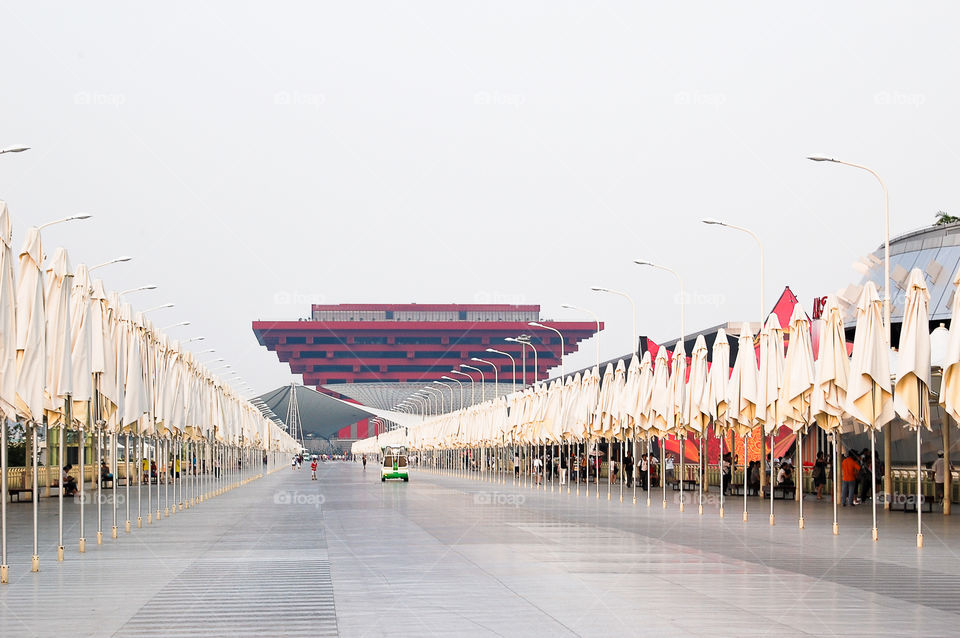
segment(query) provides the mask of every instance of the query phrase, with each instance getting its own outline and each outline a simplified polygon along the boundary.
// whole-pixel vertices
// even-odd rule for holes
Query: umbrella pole
[[[878,541],[877,513],[876,508],[876,503],[877,499],[876,488],[875,445],[875,431],[871,428],[870,434],[871,452],[871,468],[872,490],[872,497],[871,501],[872,511],[872,520],[873,524],[872,531],[872,535],[874,542]],[[875,390],[875,383],[873,385]]]
[[[651,507],[652,503],[651,494],[652,490],[651,477],[651,467],[652,463],[651,454],[651,446],[650,444],[651,440],[649,431],[648,429],[645,444],[645,448],[647,459],[647,481],[646,485],[647,499],[647,508]]]
[[[837,456],[837,438],[835,430],[831,432],[833,447],[832,467],[833,517],[833,535],[839,535],[839,529],[837,517],[838,483],[838,472],[839,466]]]
[[[579,497],[580,495],[580,486],[582,478],[580,470],[580,459],[582,455],[582,445],[580,441],[578,441],[575,448],[577,452],[576,456],[577,470],[577,483],[576,496]]]
[[[60,487],[58,491],[58,542],[57,559],[61,563],[64,559],[63,528],[63,495],[65,486],[63,485],[64,464],[65,431],[63,422],[62,421],[58,431],[58,483]],[[65,410],[68,410],[67,403],[72,400],[68,394],[64,403]]]
[[[796,482],[799,492],[799,516],[798,523],[799,529],[804,529],[803,504],[804,497],[803,490],[803,459],[802,450],[803,432],[801,428],[798,432],[798,442],[797,446],[798,456],[798,468],[796,478]]]
[[[624,464],[624,446],[625,441],[621,440],[619,443],[620,451],[619,475],[620,495],[620,502],[623,503],[623,487],[626,475]]]
[[[164,478],[164,509],[163,513],[165,518],[170,517],[170,489],[171,475],[169,462],[170,460],[170,438],[166,438],[163,442],[162,447],[163,472]]]
[[[596,497],[598,500],[600,497],[600,486],[600,471],[601,465],[599,453],[600,453],[600,442],[598,438],[595,448],[596,450],[594,465],[595,465],[595,475]]]
[[[922,485],[921,462],[921,427],[925,424],[926,418],[924,414],[927,400],[921,380],[918,377],[917,384],[918,396],[920,400],[919,410],[920,422],[917,426],[917,497],[916,505],[918,517],[917,518],[918,527],[917,540],[917,548],[923,548],[922,519]],[[945,471],[950,471],[948,466]]]
[[[118,472],[117,446],[118,442],[118,435],[115,431],[110,434],[111,460],[110,466],[112,471],[113,477],[111,489],[113,502],[112,506],[113,516],[113,523],[111,533],[114,539],[118,538],[117,490]]]
[[[130,484],[131,480],[130,463],[130,436],[128,432],[125,436],[125,452],[124,456],[125,480],[125,499],[126,510],[125,533],[131,533],[130,505],[131,501],[130,494]]]
[[[680,501],[679,508],[680,512],[684,512],[685,506],[684,499],[683,484],[685,477],[685,432],[682,432],[678,438],[680,445],[680,459],[679,488]]]
[[[747,502],[748,472],[747,470],[748,438],[749,433],[745,433],[743,437],[744,449],[744,457],[743,461],[744,469],[744,478],[743,503],[744,507],[743,512],[743,521],[747,522],[749,519],[748,515]],[[733,467],[731,464],[731,471],[733,471]]]
[[[774,489],[775,485],[774,478],[774,434],[771,430],[770,439],[770,491],[769,495],[770,499],[770,513],[769,522],[771,526],[775,524],[774,505]]]
[[[147,523],[148,525],[152,524],[153,517],[152,494],[152,488],[153,484],[152,480],[151,461],[151,456],[150,451],[145,440],[142,440],[141,443],[144,449],[143,454],[145,458],[145,470],[147,482]]]
[[[86,440],[83,425],[83,420],[81,419],[79,424],[78,441],[79,476],[78,485],[80,500],[79,515],[79,530],[80,534],[79,543],[79,553],[85,553],[84,513],[86,498],[86,489],[84,484],[85,476],[84,468],[85,464],[85,444]],[[90,403],[88,400],[88,422],[90,414]],[[3,490],[4,495],[7,492]]]
[[[0,469],[0,503],[0,584],[9,584],[9,568],[7,564],[7,473],[7,455],[8,449],[7,426],[7,420],[4,415],[0,424]]]
[[[662,491],[662,507],[667,509],[667,502],[665,489],[666,487],[666,476],[665,453],[665,437],[659,439],[661,455],[660,474],[659,472]]]
[[[142,472],[143,464],[143,452],[144,450],[142,433],[135,438],[137,451],[136,467],[137,487],[137,528],[142,529],[142,488],[143,476]]]
[[[700,437],[700,441],[698,455],[698,487],[699,491],[698,496],[699,502],[698,513],[703,516],[703,484],[705,475],[704,468],[704,461],[703,457],[704,451],[704,435],[701,430]]]
[[[154,440],[154,462],[156,466],[157,489],[156,492],[156,507],[155,518],[158,523],[162,519],[161,505],[162,501],[161,496],[161,455],[162,445],[160,439],[155,437]]]
[[[719,509],[720,518],[724,518],[724,501],[725,491],[723,465],[723,452],[725,440],[725,437],[722,433],[718,436],[719,440],[718,465],[720,470],[720,498],[719,502],[720,510]],[[714,427],[716,431],[716,422],[714,422]],[[731,465],[731,479],[733,468]]]
[[[608,446],[608,475],[607,479],[608,487],[607,500],[611,501],[612,483],[613,476],[612,467],[614,462],[613,458],[612,439],[608,438],[607,440]],[[598,476],[600,471],[599,454],[598,456]]]
[[[633,478],[632,492],[633,490],[633,504],[636,505],[637,501],[637,486],[639,475],[637,462],[638,458],[638,449],[639,451],[636,429],[636,425],[634,422],[634,429],[632,433],[632,454],[631,456],[632,460],[631,475]]]
[[[35,423],[31,422],[31,435],[32,447],[31,451],[33,490],[33,541],[32,572],[39,572],[38,542],[38,501],[39,495],[37,447],[38,443],[37,428]],[[6,499],[6,494],[2,496]]]
[[[99,419],[99,410],[95,410],[96,419],[96,427],[97,455],[93,474],[96,480],[97,486],[96,494],[97,498],[97,545],[101,545],[103,540],[102,519],[102,474],[101,469],[103,461],[102,454],[103,445],[102,436],[102,428]]]

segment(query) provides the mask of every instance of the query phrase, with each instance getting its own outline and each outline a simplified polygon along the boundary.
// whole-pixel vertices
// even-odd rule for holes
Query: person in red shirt
[[[317,480],[317,474],[318,462],[316,458],[314,458],[311,463],[311,467],[312,473],[311,480]]]
[[[842,485],[842,506],[846,506],[849,495],[850,504],[855,506],[856,482],[861,465],[857,462],[854,451],[850,451],[843,460],[841,465]]]

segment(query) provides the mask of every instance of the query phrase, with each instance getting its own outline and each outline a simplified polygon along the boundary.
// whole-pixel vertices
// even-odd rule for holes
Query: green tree
[[[937,211],[935,226],[940,226],[960,222],[960,217],[953,216],[944,211]]]

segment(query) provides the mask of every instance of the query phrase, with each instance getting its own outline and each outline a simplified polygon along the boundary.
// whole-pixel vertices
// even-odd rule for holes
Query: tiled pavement
[[[378,467],[330,462],[321,466],[321,481],[311,482],[307,471],[282,470],[148,527],[97,546],[88,520],[88,553],[76,554],[75,503],[67,507],[67,561],[55,562],[56,499],[42,499],[41,573],[29,573],[29,505],[11,505],[11,584],[0,588],[0,636],[314,636],[513,635],[536,636],[804,636],[957,635],[960,631],[960,532],[954,519],[924,514],[925,549],[915,548],[915,517],[896,512],[880,514],[880,543],[871,540],[868,506],[841,509],[841,535],[832,535],[830,504],[805,502],[806,530],[797,529],[795,503],[776,502],[777,526],[768,526],[768,505],[751,499],[751,522],[741,521],[742,500],[729,501],[722,520],[712,499],[701,517],[693,505],[681,514],[670,491],[668,509],[631,500],[570,494],[415,472],[410,483],[379,482]]]

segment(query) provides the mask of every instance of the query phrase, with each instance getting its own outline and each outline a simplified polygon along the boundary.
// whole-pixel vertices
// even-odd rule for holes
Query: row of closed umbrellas
[[[177,450],[190,443],[247,451],[254,450],[289,453],[300,449],[296,441],[193,356],[113,292],[107,292],[102,280],[93,278],[85,265],[72,268],[66,249],[59,247],[48,261],[42,248],[40,227],[29,228],[15,264],[11,215],[5,202],[0,202],[0,412],[5,419],[25,424],[31,455],[34,514],[34,567],[37,562],[38,430],[57,427],[59,435],[58,454],[61,473],[65,460],[65,430],[79,430],[79,440],[86,442],[86,434],[109,435],[111,461],[116,464],[118,435],[132,436],[143,440],[173,442]],[[0,580],[7,581],[7,469],[8,427],[2,427],[2,484]],[[62,493],[60,489],[60,552],[62,556]]]
[[[814,357],[810,322],[800,306],[795,306],[787,329],[788,345],[776,314],[769,314],[756,340],[746,324],[739,337],[738,355],[731,368],[729,339],[721,328],[709,353],[704,336],[698,336],[689,358],[680,340],[671,356],[661,347],[652,360],[650,352],[606,367],[601,378],[597,368],[433,418],[418,426],[395,430],[355,443],[354,453],[373,453],[386,444],[405,445],[421,451],[583,442],[591,446],[601,439],[621,441],[671,436],[683,438],[704,436],[710,425],[718,436],[733,431],[745,439],[750,436],[769,436],[772,460],[774,435],[784,426],[802,435],[815,425],[834,436],[855,426],[878,431],[898,416],[906,426],[916,430],[918,470],[921,430],[930,428],[931,343],[928,312],[929,296],[923,272],[916,268],[910,273],[895,369],[891,370],[890,348],[882,318],[882,305],[875,284],[869,281],[861,290],[851,357],[837,300],[829,297],[823,314],[818,351]],[[952,418],[960,418],[960,294],[953,300],[951,330],[944,358],[939,400]],[[922,519],[918,506],[918,546],[922,546]],[[877,538],[876,501],[873,497],[873,535]],[[834,533],[838,529],[834,502]],[[771,499],[771,525],[775,521]],[[918,471],[917,499],[921,489]]]

